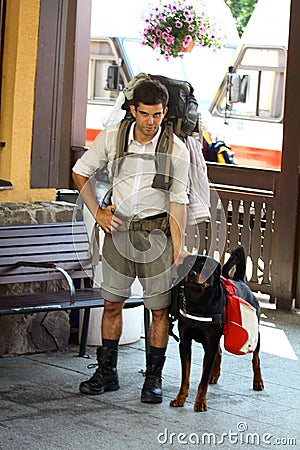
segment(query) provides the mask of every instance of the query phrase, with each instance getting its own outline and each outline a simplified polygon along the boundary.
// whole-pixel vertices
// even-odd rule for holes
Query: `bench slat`
[[[41,263],[44,262],[50,262],[66,264],[74,265],[74,266],[83,264],[86,266],[90,260],[87,256],[86,250],[84,253],[80,252],[76,255],[67,253],[68,254],[61,254],[60,257],[54,254],[44,255],[34,254],[30,256],[28,255],[23,255],[12,256],[4,258],[0,258],[0,273],[6,271],[8,266],[13,270],[15,270],[13,265],[20,261],[25,261]]]
[[[42,272],[41,271],[34,273],[22,273],[14,276],[4,275],[0,275],[0,284],[11,284],[16,283],[35,282],[42,281],[59,280],[65,278],[58,272]],[[93,274],[92,269],[88,269],[84,271],[80,270],[76,271],[68,271],[69,275],[74,279],[83,278],[92,278]],[[0,304],[2,300],[2,297],[0,297]]]
[[[70,296],[68,291],[52,292],[46,292],[31,294],[26,294],[1,297],[0,314],[4,315],[39,312],[51,310],[65,310],[100,307],[104,305],[104,300],[101,296],[99,288],[85,288],[76,291],[75,300],[75,304],[70,304]],[[143,305],[143,299],[139,298],[128,298],[125,302],[124,308],[128,308]]]
[[[48,281],[54,279],[64,279],[60,272],[48,268],[24,266],[14,267],[6,265],[7,266],[0,266],[0,284],[6,284],[27,282],[36,281]],[[92,278],[93,274],[93,268],[90,259],[82,258],[81,260],[63,261],[63,259],[52,261],[50,259],[46,261],[35,256],[35,257],[25,259],[28,262],[42,263],[47,262],[56,262],[58,266],[67,271],[72,278]]]
[[[57,265],[68,271],[69,270],[79,270],[92,268],[90,257],[88,260],[86,257],[78,260],[73,260],[60,258],[59,260],[55,261],[55,259],[51,260],[50,257],[46,262],[43,257],[43,259],[38,259],[38,255],[29,258],[25,258],[15,261],[20,263],[24,260],[24,265],[19,264],[18,266],[16,265],[7,264],[0,266],[0,276],[11,276],[20,274],[25,273],[34,273],[38,271],[42,273],[46,271],[53,271],[53,267],[39,267],[40,264],[48,263]],[[33,267],[29,265],[26,267],[26,263],[33,263],[37,265]]]
[[[81,233],[86,234],[86,229],[85,224],[81,222],[56,222],[58,223],[38,224],[21,225],[13,226],[1,226],[1,237],[29,236],[31,235],[36,236],[48,234],[56,235],[63,234],[76,234]]]
[[[34,245],[54,245],[54,243],[69,243],[74,245],[80,243],[88,241],[86,235],[82,233],[73,235],[72,234],[52,235],[53,234],[34,236],[27,236],[1,237],[0,242],[0,248],[6,248],[13,247],[11,248],[20,247]]]
[[[57,255],[57,260],[61,254],[68,253],[72,254],[76,257],[77,252],[82,251],[88,251],[88,242],[82,242],[74,244],[70,243],[58,243],[56,244],[52,243],[48,245],[40,245],[36,243],[34,246],[32,242],[32,244],[27,246],[20,246],[5,248],[7,249],[1,251],[0,255],[0,259],[11,255],[15,255],[16,257],[20,255],[30,255],[34,254],[45,255],[49,254],[50,255],[54,253]]]

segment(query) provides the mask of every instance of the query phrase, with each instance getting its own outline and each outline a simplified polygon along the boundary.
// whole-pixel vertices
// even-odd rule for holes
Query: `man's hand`
[[[114,215],[115,205],[110,205],[106,208],[102,209],[97,202],[92,188],[87,177],[82,176],[73,172],[72,174],[74,181],[76,184],[84,201],[92,215],[95,219],[97,223],[105,232],[110,234],[115,231],[123,222],[121,219]]]
[[[191,255],[191,253],[185,250],[177,251],[174,249],[173,255],[174,257],[175,266],[178,267],[182,264],[183,264],[184,259],[189,255]]]
[[[110,234],[116,231],[117,229],[123,222],[120,218],[114,215],[115,205],[110,205],[104,209],[102,209],[98,207],[95,219],[98,224],[106,233]]]

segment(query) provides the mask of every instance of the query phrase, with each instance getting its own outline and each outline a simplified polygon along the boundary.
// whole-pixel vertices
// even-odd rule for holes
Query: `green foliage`
[[[235,20],[237,29],[240,37],[242,35],[245,28],[250,18],[258,0],[224,0],[230,9]]]

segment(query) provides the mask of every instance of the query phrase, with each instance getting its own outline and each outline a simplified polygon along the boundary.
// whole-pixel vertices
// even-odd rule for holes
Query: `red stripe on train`
[[[279,150],[274,150],[259,148],[232,145],[231,148],[234,153],[236,164],[242,165],[258,167],[274,169],[281,169],[281,162],[282,152]],[[101,130],[93,129],[86,129],[86,146],[89,147],[95,139]]]
[[[242,146],[238,146],[232,145],[231,148],[234,153],[236,163],[242,165],[258,167],[274,169],[281,169],[281,162],[282,154],[281,150],[275,150]]]

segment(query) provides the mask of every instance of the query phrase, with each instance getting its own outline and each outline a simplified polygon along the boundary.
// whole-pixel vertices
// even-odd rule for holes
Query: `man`
[[[152,184],[157,172],[155,149],[160,135],[162,122],[167,112],[168,91],[159,81],[143,80],[135,87],[130,107],[131,113],[135,120],[131,126],[128,138],[128,154],[116,166],[114,162],[116,154],[118,125],[108,127],[101,132],[91,147],[76,163],[73,169],[73,178],[87,206],[98,224],[105,232],[103,248],[103,280],[101,288],[105,301],[102,323],[102,346],[97,349],[98,368],[93,376],[80,384],[80,392],[87,394],[100,394],[106,391],[119,389],[117,368],[118,343],[122,330],[122,310],[125,299],[130,295],[130,288],[136,276],[142,284],[145,307],[152,311],[152,319],[150,330],[150,356],[147,364],[145,380],[141,395],[141,401],[148,403],[162,403],[161,379],[168,339],[168,307],[170,303],[171,270],[173,263],[178,266],[184,258],[183,241],[186,220],[187,188],[189,156],[185,145],[174,135],[171,163],[172,167],[172,175],[169,191],[153,188]],[[102,210],[98,205],[89,180],[96,171],[107,163],[113,185],[111,205]]]

